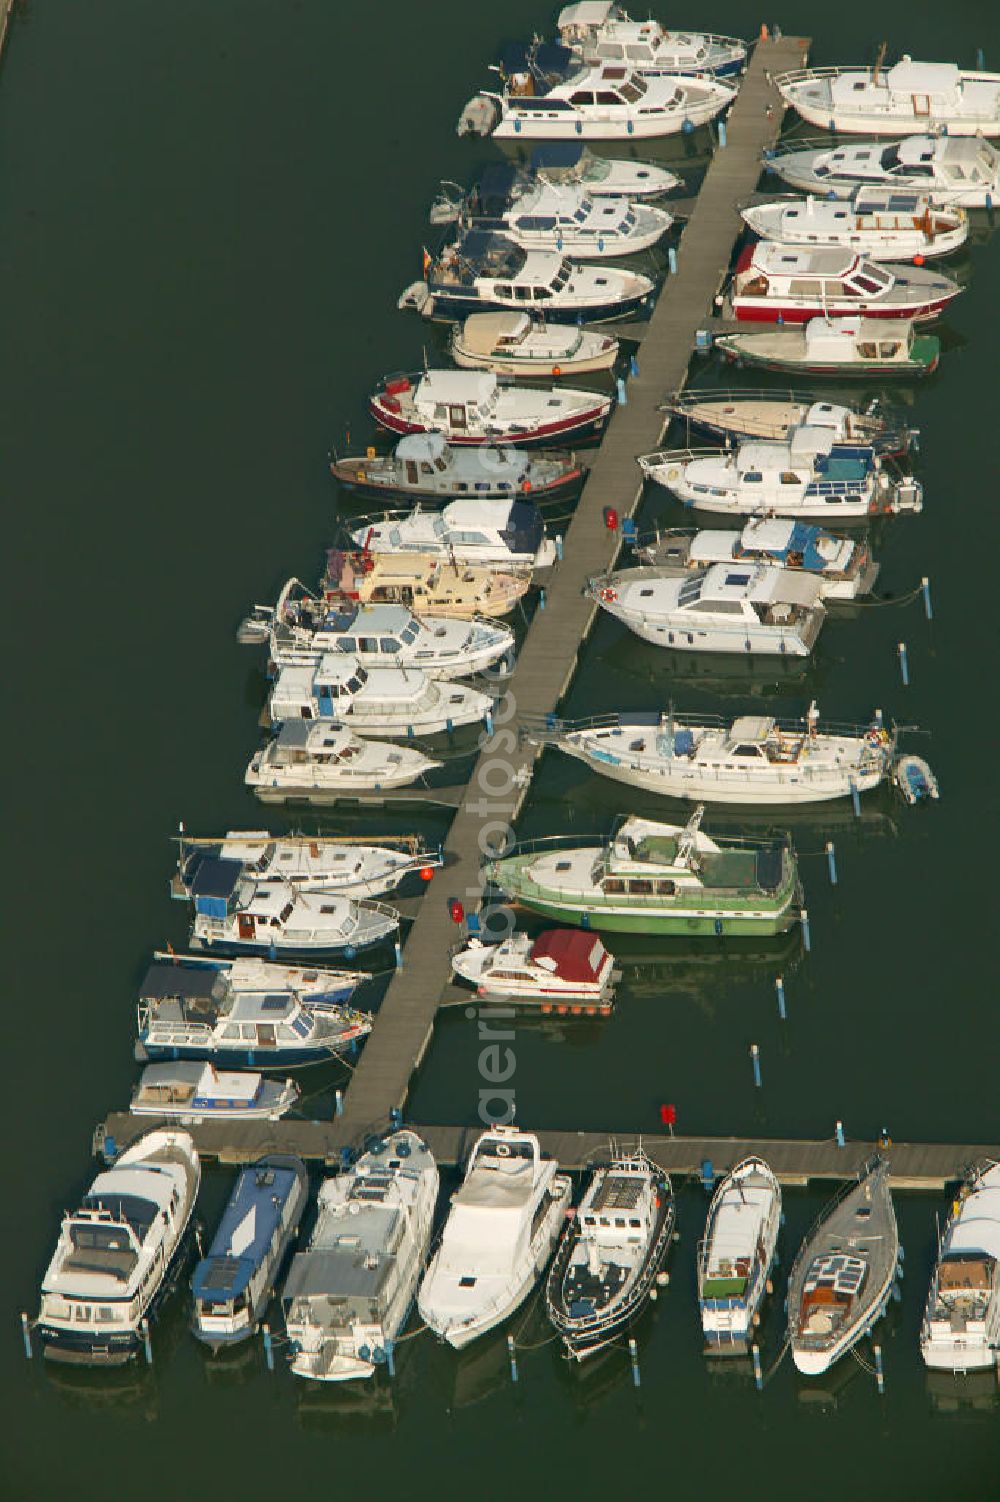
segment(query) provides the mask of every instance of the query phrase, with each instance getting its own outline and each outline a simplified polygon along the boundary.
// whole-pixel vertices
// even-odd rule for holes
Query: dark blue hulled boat
[[[308,1199],[308,1178],[304,1163],[295,1156],[269,1155],[241,1171],[207,1255],[196,1267],[191,1283],[194,1302],[193,1333],[213,1350],[240,1342],[254,1333],[265,1311],[285,1255],[295,1235]]]

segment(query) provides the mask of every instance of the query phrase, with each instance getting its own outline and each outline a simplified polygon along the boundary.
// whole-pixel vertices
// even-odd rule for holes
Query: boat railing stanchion
[[[32,1323],[26,1311],[22,1311],[21,1316],[22,1334],[26,1359],[31,1360],[34,1354],[31,1335]]]
[[[875,1371],[878,1393],[883,1396],[885,1389],[885,1381],[884,1376],[881,1346],[876,1344],[873,1349],[874,1353]]]
[[[507,1335],[507,1342],[510,1365],[511,1381],[516,1384],[519,1380],[519,1376],[516,1355],[515,1343],[513,1335]]]
[[[838,877],[834,842],[830,840],[825,843],[825,851],[827,858],[830,884],[834,886],[838,885]]]
[[[776,992],[779,1016],[782,1021],[787,1020],[787,1015],[785,994],[783,982],[783,978],[780,975],[775,978],[775,988]]]
[[[641,1376],[639,1363],[637,1342],[634,1337],[629,1337],[628,1344],[629,1355],[631,1364],[632,1376],[634,1386],[637,1390],[641,1384]]]
[[[842,1121],[838,1120],[835,1126],[835,1137],[837,1148],[844,1148],[846,1144],[843,1125]]]
[[[909,676],[907,647],[905,643],[901,641],[897,645],[897,651],[902,681],[904,687],[909,686]]]
[[[752,1063],[754,1079],[754,1084],[756,1088],[761,1088],[762,1082],[760,1060],[760,1052],[758,1044],[754,1043],[750,1047],[750,1052]]]
[[[928,577],[924,576],[921,580],[921,590],[923,598],[926,619],[930,622],[933,618],[933,612],[930,589],[930,582]]]
[[[261,1326],[262,1330],[265,1359],[269,1371],[274,1371],[273,1337],[269,1324],[265,1323]]]
[[[762,1391],[763,1385],[763,1377],[760,1350],[758,1345],[754,1343],[751,1348],[755,1387],[757,1391]]]
[[[149,1320],[145,1317],[140,1323],[139,1330],[143,1343],[145,1359],[148,1366],[153,1366],[153,1358],[150,1334]]]

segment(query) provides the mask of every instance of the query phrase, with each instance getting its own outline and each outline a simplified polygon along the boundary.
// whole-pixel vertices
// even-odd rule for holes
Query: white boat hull
[[[747,626],[742,623],[731,630],[717,628],[693,629],[691,617],[659,622],[617,609],[605,603],[605,608],[638,637],[654,645],[684,652],[700,653],[806,657],[810,655],[811,648],[796,631],[774,626]]]

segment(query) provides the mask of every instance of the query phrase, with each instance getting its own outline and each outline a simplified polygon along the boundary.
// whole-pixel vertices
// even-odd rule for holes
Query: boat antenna
[[[884,62],[887,49],[887,42],[883,41],[880,45],[873,70],[872,81],[875,85],[880,82],[880,71]]]

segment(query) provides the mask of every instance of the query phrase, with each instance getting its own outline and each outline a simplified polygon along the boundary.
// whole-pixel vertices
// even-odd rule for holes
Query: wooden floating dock
[[[803,1187],[815,1182],[835,1183],[853,1179],[877,1145],[849,1139],[842,1148],[833,1140],[666,1136],[542,1130],[537,1133],[543,1150],[566,1169],[580,1171],[616,1152],[631,1151],[638,1145],[679,1183],[688,1178],[700,1178],[704,1163],[710,1162],[716,1178],[753,1153],[765,1159],[783,1185]],[[342,1148],[361,1146],[364,1134],[351,1133],[346,1116],[325,1122],[290,1119],[262,1122],[204,1122],[187,1126],[201,1156],[227,1164],[246,1164],[269,1152],[293,1153],[306,1160],[332,1167],[340,1165]],[[939,1192],[962,1178],[969,1166],[987,1159],[1000,1160],[1000,1144],[897,1143],[880,1149],[891,1165],[891,1184],[894,1189]],[[426,1141],[441,1167],[463,1164],[482,1126],[414,1126],[413,1130]],[[121,1113],[111,1114],[97,1131],[96,1148],[106,1136],[113,1138],[119,1152],[154,1125],[155,1118]]]
[[[715,151],[680,241],[677,273],[667,277],[642,341],[639,373],[627,383],[627,403],[617,406],[593,463],[565,538],[565,555],[547,582],[545,607],[535,613],[497,713],[494,741],[486,740],[444,845],[448,867],[435,881],[406,940],[403,968],[391,983],[346,1095],[344,1123],[354,1134],[405,1103],[412,1074],[427,1052],[440,999],[450,979],[449,951],[457,935],[448,910],[452,898],[474,911],[480,903],[482,843],[498,835],[519,813],[539,749],[517,745],[514,734],[503,734],[507,705],[518,715],[543,715],[555,709],[574,675],[579,651],[591,628],[597,608],[583,593],[587,581],[614,565],[621,537],[605,527],[604,511],[610,505],[623,517],[635,511],[643,486],[635,455],[659,446],[668,421],[658,407],[665,395],[684,386],[697,330],[712,313],[741,223],[737,206],[756,190],[763,153],[779,132],[784,107],[770,80],[775,73],[801,65],[809,44],[801,39],[782,38],[758,43],[727,122],[727,145]]]

